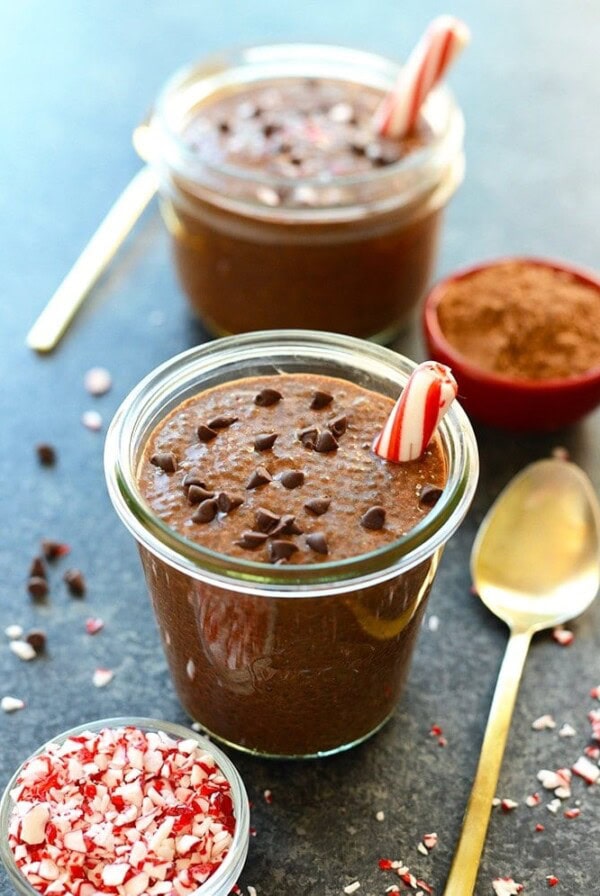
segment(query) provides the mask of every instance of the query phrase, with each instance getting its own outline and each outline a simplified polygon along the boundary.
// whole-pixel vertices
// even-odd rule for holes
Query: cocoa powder
[[[473,363],[484,370],[515,377],[538,380],[576,376],[600,364],[600,291],[581,281],[573,274],[530,262],[515,261],[499,263],[452,282],[447,287],[438,307],[438,318],[442,331],[449,342]]]

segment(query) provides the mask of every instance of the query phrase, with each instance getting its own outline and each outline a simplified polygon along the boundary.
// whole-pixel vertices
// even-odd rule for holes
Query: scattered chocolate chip
[[[254,403],[261,407],[269,407],[279,402],[283,396],[277,390],[269,388],[265,388],[255,396]]]
[[[48,584],[45,578],[38,576],[33,576],[28,579],[27,585],[27,589],[30,595],[35,598],[38,599],[44,598],[48,592]]]
[[[36,452],[40,464],[44,466],[53,466],[56,461],[56,452],[53,446],[47,443],[41,443],[36,446]]]
[[[267,534],[250,530],[243,531],[240,538],[235,544],[245,549],[254,550],[264,545],[267,539]]]
[[[361,525],[365,528],[371,530],[380,530],[384,526],[386,515],[386,510],[382,507],[377,505],[368,509],[363,515],[360,520]]]
[[[64,574],[63,579],[72,595],[78,597],[84,596],[86,589],[86,585],[84,577],[81,571],[77,569],[69,569]]]
[[[310,533],[306,538],[306,542],[309,547],[317,553],[325,555],[328,553],[328,547],[326,539],[322,532]]]
[[[42,539],[41,544],[42,552],[47,561],[53,561],[64,555],[68,554],[70,550],[69,546],[63,543],[48,539]]]
[[[329,508],[330,504],[330,499],[320,498],[314,498],[316,499],[311,499],[304,504],[304,508],[311,513],[317,516],[325,514]]]
[[[197,429],[198,439],[203,443],[207,443],[213,440],[217,435],[217,431],[208,426],[204,424],[200,424]]]
[[[429,484],[425,484],[420,487],[418,497],[420,503],[431,508],[437,503],[443,492],[442,488]]]
[[[301,486],[304,482],[305,477],[303,471],[293,470],[288,470],[280,475],[279,480],[284,487],[291,490]]]
[[[209,421],[208,426],[209,429],[216,430],[228,428],[236,422],[237,422],[239,418],[222,415],[216,417]]]
[[[306,448],[314,448],[318,437],[318,431],[316,427],[309,427],[302,430],[298,433],[298,438]]]
[[[204,480],[197,471],[189,471],[185,476],[183,480],[182,485],[183,489],[186,490],[193,485],[202,488],[206,489],[206,484]]]
[[[215,518],[218,508],[216,499],[212,498],[204,500],[200,503],[192,516],[192,521],[196,523],[209,523]]]
[[[318,410],[322,409],[330,404],[333,400],[333,396],[330,394],[320,390],[317,390],[314,394],[310,406],[311,410]]]
[[[338,443],[332,434],[329,430],[324,430],[319,433],[314,448],[314,450],[320,453],[325,453],[334,451],[338,449]]]
[[[177,470],[178,464],[176,457],[172,452],[162,452],[153,455],[150,459],[151,463],[159,468],[166,473],[172,473]]]
[[[247,490],[258,488],[272,481],[272,477],[268,470],[263,467],[258,467],[251,476],[246,486]]]
[[[40,629],[33,629],[25,637],[25,641],[38,653],[42,652],[45,648],[46,642],[46,635],[44,631]]]
[[[359,156],[365,156],[365,145],[363,144],[354,142],[350,144],[350,149],[353,154]]]
[[[29,572],[29,576],[32,577],[46,578],[46,569],[42,558],[38,556],[34,558],[31,564]]]
[[[264,433],[256,435],[254,442],[254,449],[259,452],[265,451],[271,449],[278,437],[277,433]]]
[[[264,508],[260,508],[256,511],[255,518],[255,526],[257,531],[264,533],[270,533],[279,525],[281,518],[269,510]]]
[[[296,535],[303,534],[303,530],[297,524],[293,515],[287,514],[282,516],[281,520],[274,530],[270,534],[271,536],[292,535]]]
[[[215,496],[214,492],[208,490],[200,486],[192,485],[188,488],[187,496],[189,503],[193,505],[198,504],[206,500],[214,498]]]
[[[230,129],[230,124],[226,121],[221,121],[218,126],[220,132],[226,134],[230,132],[231,128]]]
[[[337,440],[346,432],[348,425],[348,419],[344,414],[333,419],[326,424],[328,428]]]
[[[266,123],[268,124],[263,125],[262,132],[265,137],[268,138],[281,129],[279,125],[270,123]]]
[[[298,550],[297,545],[290,541],[280,540],[271,540],[268,545],[268,552],[270,562],[274,563],[280,560],[287,560]]]
[[[244,501],[242,497],[238,495],[231,495],[225,492],[219,492],[216,497],[218,510],[223,513],[228,513],[232,510],[242,505]]]

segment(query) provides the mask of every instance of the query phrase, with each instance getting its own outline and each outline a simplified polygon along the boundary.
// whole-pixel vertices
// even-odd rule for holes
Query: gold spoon
[[[471,566],[475,589],[488,608],[509,626],[510,636],[499,674],[482,745],[480,757],[457,848],[443,896],[469,896],[473,894],[504,751],[519,684],[532,635],[536,632],[565,622],[583,612],[596,596],[600,582],[600,509],[592,484],[580,468],[564,460],[548,459],[531,464],[513,479],[497,499],[482,523],[472,549]]]

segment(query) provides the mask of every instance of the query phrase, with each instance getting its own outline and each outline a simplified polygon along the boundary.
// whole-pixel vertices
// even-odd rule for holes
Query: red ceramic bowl
[[[438,308],[449,283],[469,277],[482,270],[508,262],[516,262],[544,267],[567,273],[580,282],[597,290],[600,303],[600,279],[591,272],[578,269],[564,263],[534,258],[515,257],[495,260],[459,271],[435,285],[425,300],[423,311],[423,324],[424,336],[430,357],[451,367],[459,385],[459,400],[469,415],[487,424],[513,430],[530,431],[552,431],[573,423],[594,409],[600,402],[600,365],[580,375],[556,379],[534,380],[497,374],[482,369],[455,348],[445,337],[441,330],[438,318]]]

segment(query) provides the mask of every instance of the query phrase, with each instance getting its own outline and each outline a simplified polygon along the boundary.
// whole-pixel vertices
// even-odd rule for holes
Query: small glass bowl
[[[8,828],[14,805],[10,795],[25,765],[45,750],[50,743],[61,743],[70,737],[79,735],[86,731],[97,732],[104,728],[114,728],[133,726],[145,732],[162,731],[176,739],[193,739],[214,758],[219,768],[230,783],[236,824],[230,849],[222,863],[212,875],[194,891],[194,896],[228,896],[242,871],[247,856],[249,841],[249,802],[243,782],[237,770],[229,758],[212,742],[186,727],[169,722],[141,717],[118,717],[95,721],[72,728],[49,740],[23,762],[11,778],[0,800],[0,857],[7,871],[10,882],[19,896],[40,896],[40,891],[35,889],[21,873],[16,864],[8,842]]]

